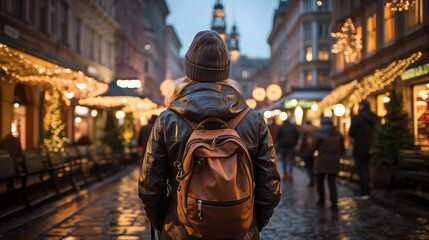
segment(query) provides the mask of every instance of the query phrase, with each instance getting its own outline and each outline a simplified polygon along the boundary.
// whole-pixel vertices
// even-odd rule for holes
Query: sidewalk
[[[283,182],[282,187],[283,192],[282,199],[271,220],[261,234],[261,239],[403,239],[429,239],[429,227],[428,216],[423,213],[420,217],[410,217],[402,215],[371,200],[355,200],[351,198],[352,190],[346,186],[338,183],[339,205],[339,213],[334,213],[329,210],[329,202],[327,198],[327,209],[319,209],[314,206],[317,196],[315,189],[307,187],[308,180],[303,169],[294,169],[294,182]],[[50,240],[65,239],[150,239],[150,227],[140,200],[137,195],[137,189],[138,169],[130,169],[129,173],[122,177],[104,182],[102,186],[94,187],[78,198],[60,208],[7,233],[1,232],[4,236],[0,239],[46,239]],[[32,214],[27,214],[24,218],[32,217]]]

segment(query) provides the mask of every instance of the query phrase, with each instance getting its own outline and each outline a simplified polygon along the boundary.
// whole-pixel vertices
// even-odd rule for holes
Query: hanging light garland
[[[386,6],[391,8],[390,9],[393,11],[406,11],[414,7],[415,1],[416,0],[390,0],[386,2]]]
[[[386,68],[378,69],[372,74],[366,76],[359,82],[355,80],[349,83],[337,87],[319,103],[319,111],[323,111],[326,109],[330,108],[336,104],[342,102],[347,107],[351,107],[358,103],[372,93],[383,89],[390,84],[411,64],[418,60],[423,55],[420,51],[409,56],[408,58],[392,62]]]
[[[12,82],[19,82],[30,85],[36,86],[44,90],[54,90],[60,92],[62,98],[68,106],[70,103],[70,99],[74,97],[77,98],[93,97],[101,94],[108,90],[108,85],[85,75],[83,72],[70,70],[72,69],[62,67],[55,64],[33,56],[9,47],[4,44],[0,43],[0,67],[3,73],[4,73],[0,80]]]
[[[356,88],[353,92],[348,99],[346,103],[349,107],[354,105],[358,103],[372,93],[383,89],[387,86],[391,84],[409,65],[413,63],[417,60],[422,56],[422,52],[417,52],[405,59],[395,61],[390,64],[385,68],[381,69],[377,69],[374,73],[366,76],[360,81]]]
[[[319,102],[317,111],[322,111],[327,108],[336,104],[344,100],[351,91],[355,89],[358,83],[357,79],[352,81],[352,82],[345,84],[339,86],[332,90],[330,94],[326,96]]]
[[[352,21],[349,17],[342,27],[340,32],[332,33],[331,34],[332,37],[337,39],[336,43],[333,44],[332,49],[332,53],[338,54],[339,53],[344,53],[346,63],[348,63],[356,61],[358,56],[358,52],[362,49],[362,35],[358,34]]]

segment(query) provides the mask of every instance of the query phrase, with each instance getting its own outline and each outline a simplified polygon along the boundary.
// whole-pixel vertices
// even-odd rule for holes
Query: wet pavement
[[[429,239],[429,227],[428,216],[423,214],[419,217],[410,217],[401,215],[370,200],[357,200],[350,198],[352,191],[349,187],[338,184],[339,206],[339,212],[332,212],[329,208],[330,204],[327,198],[327,208],[322,209],[315,206],[317,195],[314,187],[307,187],[308,180],[303,170],[294,169],[294,182],[284,182],[282,199],[271,220],[260,235],[262,240],[269,239],[339,239],[343,240],[352,239]],[[0,239],[65,239],[70,240],[80,239],[84,240],[125,239],[150,239],[150,227],[140,200],[137,195],[137,186],[138,170],[134,169],[117,181],[106,183],[103,190],[93,190],[99,194],[90,192],[79,199],[37,220],[33,220],[23,227],[5,234]]]

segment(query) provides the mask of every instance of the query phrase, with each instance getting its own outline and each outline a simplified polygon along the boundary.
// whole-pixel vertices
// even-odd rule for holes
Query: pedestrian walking
[[[324,117],[321,121],[321,127],[314,134],[309,149],[310,152],[318,151],[314,164],[314,172],[316,176],[316,181],[318,196],[317,206],[321,207],[325,207],[324,180],[327,176],[331,204],[331,208],[333,211],[337,211],[337,200],[338,200],[336,184],[336,177],[340,168],[339,160],[344,154],[344,137],[334,128],[332,119],[328,117]]]
[[[306,121],[302,128],[298,141],[299,150],[298,151],[298,156],[302,158],[303,159],[305,163],[305,167],[310,180],[309,184],[307,185],[310,187],[314,186],[314,173],[313,169],[314,157],[313,152],[309,151],[309,147],[312,140],[313,135],[317,129],[316,127],[312,125],[311,121]]]
[[[148,120],[148,124],[145,125],[140,128],[138,136],[137,141],[140,151],[143,157],[147,145],[148,139],[149,137],[154,124],[157,118],[157,115],[152,115],[150,119]]]
[[[352,118],[351,125],[349,131],[349,136],[354,137],[353,151],[353,155],[355,163],[356,169],[359,175],[360,192],[356,192],[355,195],[356,198],[365,199],[369,199],[370,189],[369,162],[370,158],[370,151],[373,141],[375,131],[375,127],[378,120],[377,116],[372,112],[370,110],[370,105],[368,101],[364,99],[359,104],[359,114]]]
[[[293,181],[293,177],[292,175],[295,158],[295,147],[297,143],[299,135],[296,125],[292,123],[288,117],[278,128],[275,139],[276,139],[277,145],[280,152],[283,165],[283,179],[286,180]]]
[[[216,212],[223,212],[223,207],[230,203],[219,204],[212,206],[205,201],[190,197],[187,204],[194,207],[184,216],[178,204],[184,193],[181,182],[190,173],[181,171],[184,167],[182,162],[189,137],[198,130],[218,130],[222,132],[218,124],[214,123],[212,119],[218,119],[229,124],[221,123],[222,127],[228,127],[232,121],[241,118],[234,130],[239,136],[231,140],[242,139],[251,159],[254,191],[250,193],[254,198],[249,228],[232,239],[259,239],[259,233],[268,222],[281,197],[280,178],[276,165],[276,158],[273,144],[266,124],[261,114],[254,110],[250,110],[238,90],[238,84],[234,81],[227,79],[230,71],[230,62],[226,45],[218,33],[210,30],[197,33],[185,56],[184,62],[185,78],[175,80],[171,86],[165,100],[168,109],[161,113],[155,123],[149,139],[141,169],[139,181],[139,196],[143,203],[148,218],[151,223],[160,233],[160,239],[200,239],[205,237],[196,238],[188,231],[191,226],[182,224],[182,216],[201,225],[216,217]],[[209,162],[203,157],[194,157],[195,161],[192,165],[196,172],[202,166],[216,167],[211,165],[222,164],[221,162]],[[213,181],[210,186],[192,182],[194,188],[187,189],[195,192],[197,188],[209,192],[212,187],[217,187],[217,182]],[[223,139],[215,139],[206,145],[205,152],[222,148],[217,143]],[[217,230],[217,233],[225,233],[225,229],[218,229],[216,224],[208,226],[203,230]],[[230,196],[214,194],[218,197],[224,197],[226,202]],[[193,123],[201,123],[194,131]],[[229,222],[229,217],[224,217],[223,222]],[[235,164],[237,171],[243,169]],[[232,173],[224,171],[224,176]],[[198,215],[193,215],[194,211],[198,211]],[[233,215],[234,210],[227,213]]]

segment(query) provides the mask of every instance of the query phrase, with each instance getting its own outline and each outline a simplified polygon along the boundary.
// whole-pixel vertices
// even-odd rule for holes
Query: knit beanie
[[[226,44],[218,33],[210,30],[202,31],[197,33],[186,54],[184,60],[184,71],[187,77],[194,81],[203,82],[218,82],[227,79],[230,73],[230,63],[228,55],[228,50]]]

